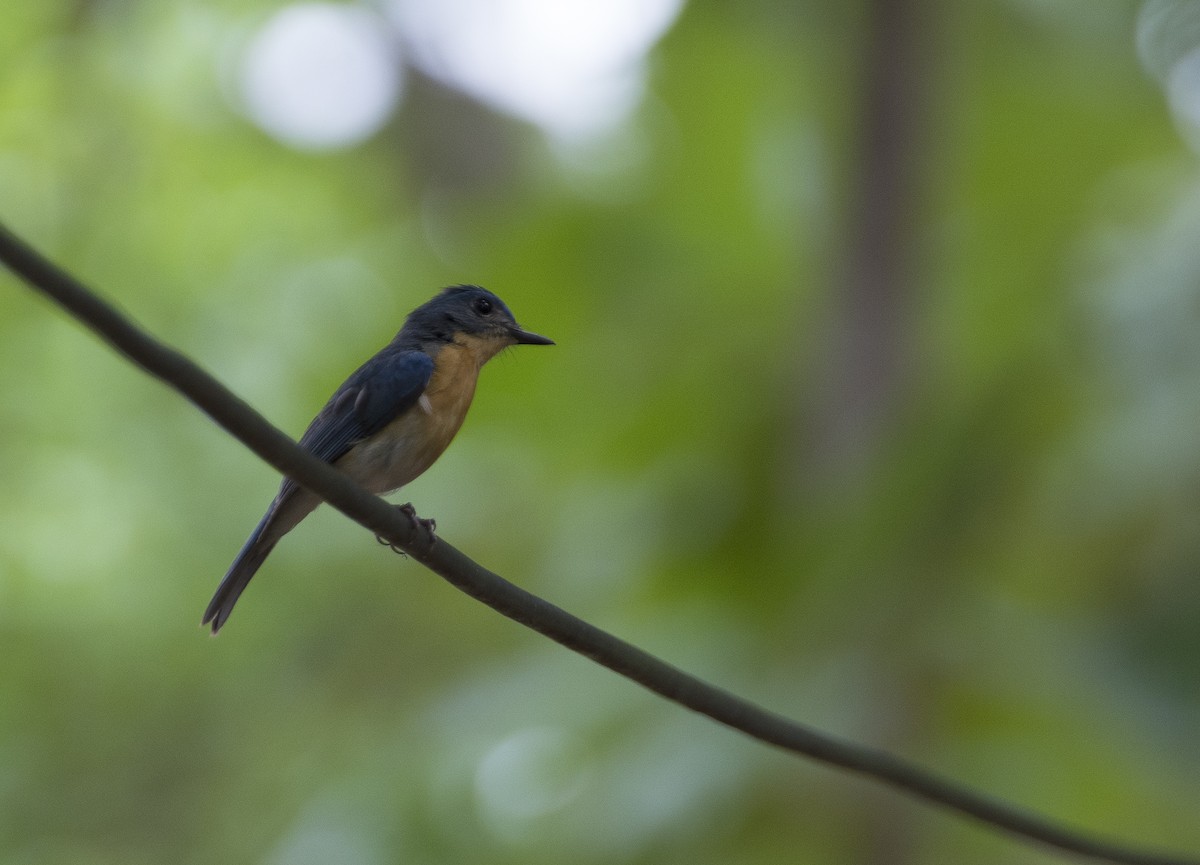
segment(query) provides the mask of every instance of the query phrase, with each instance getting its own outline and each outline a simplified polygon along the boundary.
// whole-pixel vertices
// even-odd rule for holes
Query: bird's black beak
[[[541,345],[553,345],[556,343],[552,339],[532,332],[526,331],[516,326],[510,327],[510,333],[518,344]]]

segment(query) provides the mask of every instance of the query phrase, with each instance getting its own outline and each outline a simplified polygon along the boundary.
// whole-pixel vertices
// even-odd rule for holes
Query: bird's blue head
[[[553,345],[553,340],[521,328],[505,303],[493,293],[481,287],[472,285],[457,285],[446,288],[432,299],[410,313],[399,338],[423,344],[434,343],[448,343],[467,339],[474,345],[490,348],[489,356],[509,346],[517,344]]]

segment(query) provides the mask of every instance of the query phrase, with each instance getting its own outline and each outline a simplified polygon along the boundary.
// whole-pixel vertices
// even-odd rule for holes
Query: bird
[[[346,379],[308,426],[298,445],[339,469],[374,494],[386,494],[407,485],[434,464],[458,432],[473,399],[480,370],[486,362],[509,346],[555,344],[550,338],[520,328],[506,304],[491,291],[476,285],[455,285],[446,288],[410,313],[394,338]],[[204,614],[201,625],[210,625],[214,636],[222,628],[243,591],[277,543],[320,504],[321,498],[286,477],[273,501],[225,574]],[[408,505],[401,507],[415,520],[415,511]]]

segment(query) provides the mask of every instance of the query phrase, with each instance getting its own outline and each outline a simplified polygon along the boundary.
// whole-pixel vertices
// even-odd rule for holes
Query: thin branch
[[[390,504],[358,487],[346,476],[306,452],[188,358],[151,337],[112,307],[0,225],[0,260],[34,288],[48,296],[141,368],[173,387],[273,467],[310,489],[347,516],[397,545],[453,585],[507,617],[542,634],[670,700],[768,744],[868,777],[1022,839],[1098,860],[1129,865],[1200,865],[1200,861],[1137,849],[1088,836],[935,775],[884,752],[841,740],[772,713],[680,670],[508,582],[471,560],[443,539],[418,530]]]

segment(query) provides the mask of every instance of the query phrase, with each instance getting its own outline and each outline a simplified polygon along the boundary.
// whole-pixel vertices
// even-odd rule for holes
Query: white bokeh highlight
[[[538,125],[551,137],[566,141],[580,141],[606,134],[625,121],[639,103],[644,92],[646,55],[679,16],[684,0],[389,0],[387,8],[402,33],[415,63],[428,74],[507,113]]]
[[[388,121],[402,95],[402,66],[388,23],[364,6],[306,1],[285,7],[268,19],[245,46],[240,72],[240,94],[245,113],[265,132],[296,149],[325,150],[354,146],[372,136]]]
[[[517,840],[540,818],[561,810],[577,799],[588,785],[588,772],[581,760],[578,744],[563,729],[552,727],[534,727],[519,730],[493,745],[480,759],[475,772],[474,785],[477,805],[481,814],[495,833],[510,840]]]
[[[1183,57],[1173,66],[1165,82],[1167,99],[1174,118],[1182,133],[1193,148],[1200,148],[1200,49],[1195,49]]]
[[[1135,29],[1135,44],[1139,58],[1145,68],[1160,81],[1165,81],[1176,64],[1187,54],[1200,45],[1200,5],[1193,0],[1146,0],[1139,9]]]
[[[1140,9],[1135,32],[1135,40],[1139,58],[1146,69],[1159,80],[1163,87],[1176,126],[1183,138],[1194,151],[1200,152],[1200,3],[1195,0],[1147,0]]]

